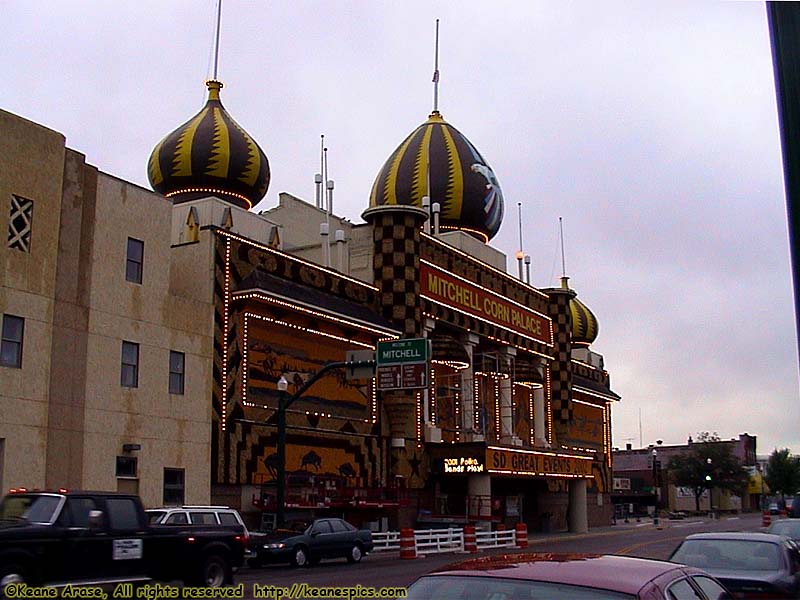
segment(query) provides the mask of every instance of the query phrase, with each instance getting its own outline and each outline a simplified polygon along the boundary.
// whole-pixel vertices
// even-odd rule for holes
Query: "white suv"
[[[210,525],[240,525],[247,535],[247,529],[238,511],[229,507],[221,506],[210,506],[188,505],[179,507],[164,507],[145,510],[150,524],[179,525],[195,524]]]

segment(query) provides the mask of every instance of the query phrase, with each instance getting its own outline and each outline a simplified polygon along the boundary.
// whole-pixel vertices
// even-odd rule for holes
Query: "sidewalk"
[[[630,518],[629,522],[617,521],[617,525],[611,525],[591,528],[586,532],[580,533],[561,530],[549,533],[535,532],[529,532],[528,539],[529,545],[565,539],[622,534],[633,530],[637,530],[644,527],[654,529],[658,528],[651,517],[646,518],[642,517],[639,521]],[[713,519],[706,516],[689,517],[684,519],[660,519],[659,526],[662,530],[687,527],[695,524],[706,523],[716,523],[726,521],[733,521],[745,519],[761,519],[761,513],[742,513],[735,515],[726,515],[720,518]]]

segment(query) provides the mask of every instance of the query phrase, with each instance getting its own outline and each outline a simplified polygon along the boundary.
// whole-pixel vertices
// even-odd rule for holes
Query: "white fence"
[[[447,529],[414,530],[416,550],[418,554],[429,554],[464,551],[464,543],[463,528],[449,528]],[[478,549],[483,549],[509,547],[516,547],[515,530],[499,531],[491,531],[479,529],[475,531]],[[373,532],[372,536],[374,544],[373,552],[400,551],[400,535],[398,531],[390,531],[388,532]]]
[[[490,548],[515,547],[516,543],[515,534],[515,530],[497,531],[482,530],[476,530],[476,540],[478,548]]]
[[[387,532],[373,532],[372,537],[374,544],[373,552],[395,551],[399,551],[399,531],[389,531]]]

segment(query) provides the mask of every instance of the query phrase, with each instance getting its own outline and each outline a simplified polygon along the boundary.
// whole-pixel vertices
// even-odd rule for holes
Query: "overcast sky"
[[[224,0],[218,77],[225,82],[221,100],[236,121],[256,139],[269,157],[273,182],[258,209],[273,207],[281,190],[313,201],[313,174],[318,170],[320,133],[329,145],[329,176],[336,180],[335,212],[359,223],[374,179],[387,156],[431,111],[435,19],[440,17],[440,109],[445,119],[472,141],[496,172],[506,199],[506,220],[492,244],[507,254],[511,273],[518,244],[517,202],[523,203],[524,251],[532,256],[532,281],[541,288],[559,284],[558,217],[564,218],[567,275],[582,300],[599,318],[600,334],[592,349],[604,355],[614,390],[624,398],[613,409],[614,445],[626,445],[642,443],[680,443],[704,430],[727,438],[746,432],[758,436],[759,455],[781,446],[800,452],[798,369],[780,146],[765,4],[759,3],[377,2]],[[197,112],[205,101],[204,81],[211,73],[216,0],[139,0],[135,2],[5,0],[2,10],[0,107],[64,133],[68,144],[105,172],[148,187],[145,164],[155,143]]]

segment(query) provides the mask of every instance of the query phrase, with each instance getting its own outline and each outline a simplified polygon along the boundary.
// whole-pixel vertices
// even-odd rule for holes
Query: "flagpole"
[[[438,83],[439,79],[438,60],[439,36],[439,19],[436,19],[436,26],[435,49],[435,68],[433,76],[434,90],[434,100],[433,111],[438,113]]]

